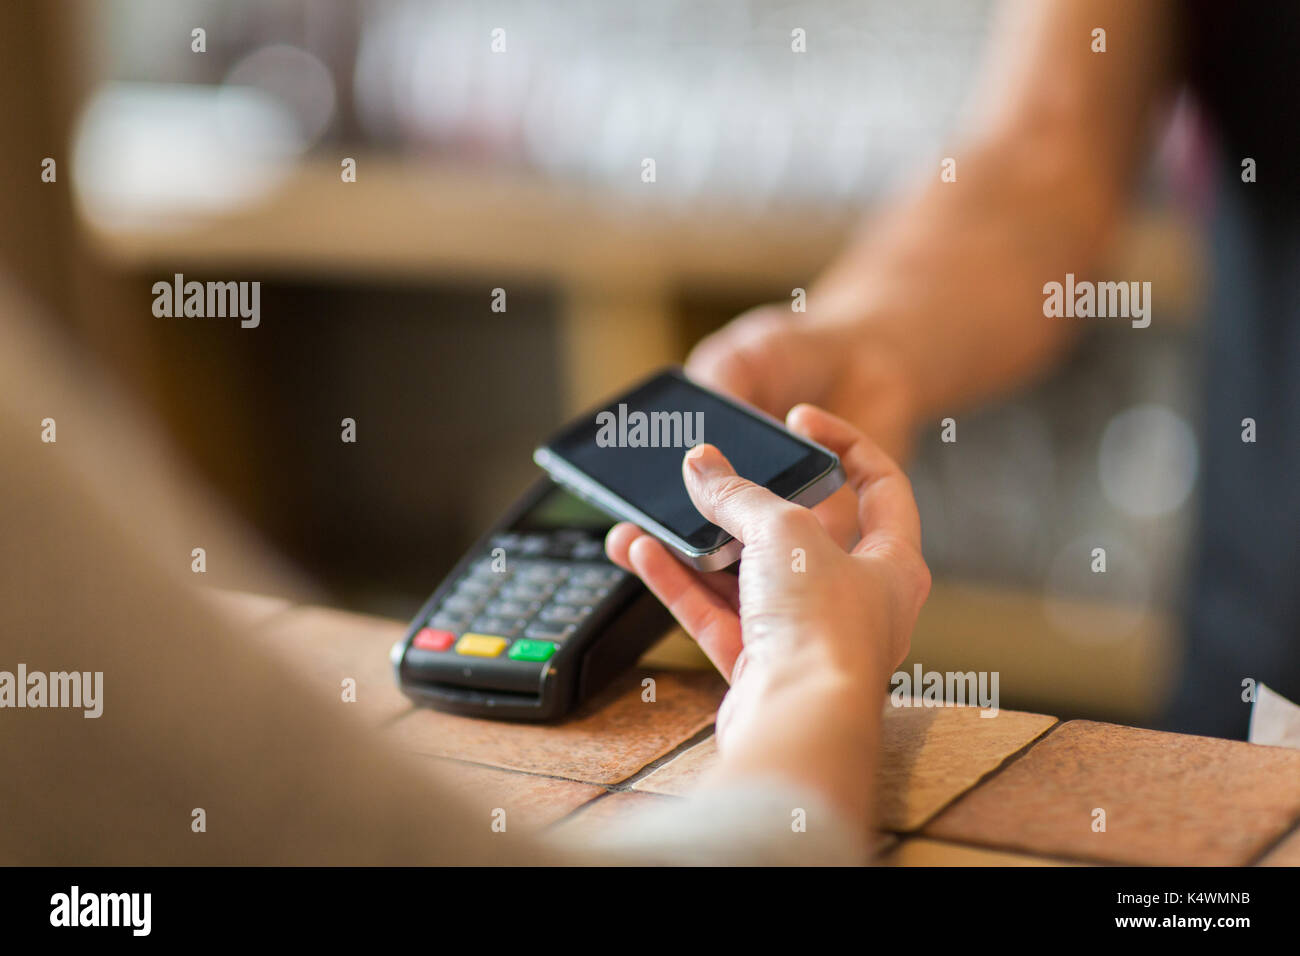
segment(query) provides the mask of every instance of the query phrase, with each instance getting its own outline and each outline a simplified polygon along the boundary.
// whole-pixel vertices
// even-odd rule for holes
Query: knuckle
[[[899,541],[893,541],[879,550],[878,555],[892,570],[901,599],[909,603],[914,612],[918,612],[928,597],[932,586],[932,575],[920,549],[910,543]]]
[[[927,563],[919,549],[909,547],[903,566],[904,575],[910,589],[913,600],[913,605],[918,612],[928,597],[932,586],[932,575]]]
[[[786,323],[785,318],[787,311],[784,306],[765,304],[756,307],[744,313],[735,320],[734,326],[743,337],[752,340],[761,340],[785,327]]]
[[[731,344],[721,331],[704,339],[695,347],[688,359],[687,366],[693,373],[722,371],[732,367],[734,351]]]
[[[736,474],[731,474],[718,478],[710,484],[709,492],[715,509],[733,509],[739,506],[745,492],[750,485],[749,481]]]
[[[908,499],[915,502],[916,498],[915,493],[915,489],[911,479],[892,456],[885,454],[885,458],[891,470],[891,474],[895,475],[900,485],[905,492]]]
[[[816,529],[820,529],[820,524],[811,510],[794,505],[790,505],[780,509],[770,523],[771,529],[774,534],[782,538],[793,539],[805,538]]]
[[[895,654],[894,668],[900,667],[911,653],[911,633],[909,630],[900,641]]]

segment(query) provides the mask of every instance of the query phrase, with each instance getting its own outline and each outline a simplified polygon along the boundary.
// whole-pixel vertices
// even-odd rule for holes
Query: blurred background
[[[317,582],[321,601],[396,618],[411,615],[468,544],[536,477],[530,449],[564,418],[662,363],[682,360],[693,343],[740,311],[808,285],[860,218],[912,177],[935,175],[978,65],[991,5],[983,0],[658,2],[647,4],[302,0],[15,0],[0,7],[2,264],[72,338],[157,418],[189,464],[269,543]],[[1196,338],[1204,292],[1195,137],[1185,109],[1174,113],[1114,256],[1113,275],[1148,277],[1159,292],[1160,320],[1139,336],[1099,321],[1057,377],[1006,402],[961,417],[956,445],[928,429],[911,466],[936,585],[915,639],[913,659],[934,670],[1000,670],[1003,706],[1140,723],[1152,716],[1171,680],[1184,559],[1197,487]],[[151,286],[180,272],[188,279],[262,282],[261,327],[246,331],[231,319],[155,319]],[[266,589],[253,569],[213,563],[210,577],[229,588]],[[1089,574],[1089,552],[1105,545],[1111,574]],[[339,441],[342,418],[357,420],[357,445]],[[808,54],[791,55],[792,29],[806,30]],[[57,182],[39,181],[42,158],[57,159]],[[656,183],[641,181],[644,158],[656,160]],[[507,290],[507,312],[491,311],[496,288]],[[356,182],[341,180],[343,160],[355,160]]]

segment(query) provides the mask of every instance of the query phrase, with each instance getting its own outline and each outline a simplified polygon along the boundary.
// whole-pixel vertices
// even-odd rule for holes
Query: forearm
[[[1133,173],[1143,153],[1152,116],[1171,75],[1167,47],[1172,13],[1165,2],[1128,3],[1069,0],[1047,3],[1009,3],[994,33],[997,39],[973,107],[978,136],[967,136],[949,151],[956,162],[956,181],[942,182],[938,164],[915,193],[886,213],[826,271],[809,295],[809,314],[816,321],[851,324],[873,348],[892,351],[905,369],[911,407],[917,419],[938,417],[1021,384],[1050,365],[1070,342],[1077,328],[1043,315],[1043,284],[1094,267],[1121,213]],[[1107,28],[1108,53],[1091,51],[1091,29]]]
[[[959,183],[934,185],[892,212],[869,235],[843,253],[812,290],[808,310],[820,321],[853,324],[855,341],[862,352],[889,352],[900,367],[913,422],[938,418],[1017,386],[1049,367],[1072,341],[1074,326],[1043,317],[1042,284],[1090,269],[1112,221],[1114,201],[1101,195],[1086,209],[1070,209],[1081,190],[1070,159],[1056,155],[1042,165],[1056,168],[1039,176],[1007,167],[1029,162],[1006,145],[1007,162],[998,157],[1003,144],[994,144],[965,158]]]

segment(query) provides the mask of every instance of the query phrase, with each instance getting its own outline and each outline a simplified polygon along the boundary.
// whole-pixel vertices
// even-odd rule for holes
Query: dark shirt
[[[1187,609],[1185,671],[1169,715],[1170,729],[1219,736],[1245,737],[1251,705],[1243,699],[1243,680],[1252,679],[1300,702],[1300,177],[1300,112],[1297,108],[1296,64],[1300,62],[1300,2],[1248,3],[1196,0],[1184,6],[1188,83],[1217,135],[1218,163],[1212,218],[1213,280],[1206,331],[1201,436],[1203,479],[1196,545]],[[1242,160],[1255,159],[1256,182],[1242,182]],[[1242,420],[1255,419],[1258,440],[1244,443]]]

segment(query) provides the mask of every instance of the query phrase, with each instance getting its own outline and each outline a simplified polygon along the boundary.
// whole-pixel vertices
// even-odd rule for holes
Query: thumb
[[[702,516],[742,542],[752,541],[760,526],[798,507],[763,487],[738,475],[724,455],[711,444],[700,444],[689,450],[683,460],[683,476],[688,495]]]

